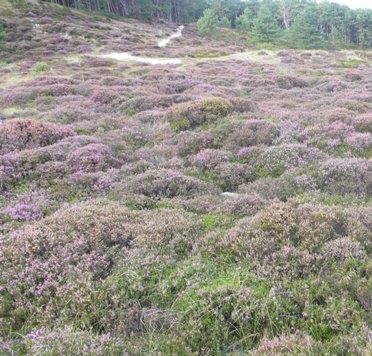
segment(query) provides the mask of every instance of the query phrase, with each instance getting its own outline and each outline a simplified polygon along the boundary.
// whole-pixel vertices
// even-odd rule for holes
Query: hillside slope
[[[371,77],[371,51],[245,51],[241,36],[227,31],[221,39],[199,38],[193,25],[186,26],[181,36],[162,49],[157,46],[158,41],[176,31],[178,24],[140,22],[133,19],[114,20],[43,3],[35,3],[22,8],[7,7],[0,15],[6,26],[7,35],[0,59],[0,350],[10,354],[190,354],[369,354],[370,350],[368,322],[371,225]],[[103,57],[116,51],[142,58],[115,60]],[[153,58],[178,59],[177,64],[148,64]]]

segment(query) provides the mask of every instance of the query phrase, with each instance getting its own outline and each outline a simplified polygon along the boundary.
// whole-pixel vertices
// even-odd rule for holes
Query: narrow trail
[[[177,65],[182,63],[182,60],[177,58],[163,58],[145,57],[132,55],[131,53],[127,52],[114,52],[109,54],[100,56],[103,58],[113,59],[121,61],[131,61],[150,64],[155,65]]]
[[[149,64],[154,65],[181,65],[185,61],[189,60],[200,61],[224,61],[233,59],[240,60],[244,60],[259,61],[263,63],[273,63],[278,61],[277,59],[273,59],[273,56],[268,55],[266,56],[258,56],[256,51],[247,51],[213,57],[194,59],[196,58],[184,57],[177,58],[173,57],[158,57],[138,56],[134,55],[129,52],[113,52],[108,54],[100,55],[98,57],[112,59],[120,61],[129,61]],[[169,36],[158,41],[157,46],[160,48],[165,48],[173,39],[178,38],[183,36],[184,25],[181,25],[174,33]]]
[[[184,25],[181,25],[176,32],[172,34],[168,37],[163,39],[158,42],[158,47],[161,48],[166,47],[171,41],[173,39],[177,38],[182,37],[182,32],[184,28]]]
[[[182,59],[176,58],[160,58],[137,56],[133,55],[128,52],[114,52],[109,54],[103,55],[100,57],[124,61],[132,61],[141,63],[145,63],[155,65],[178,65],[182,63]],[[167,46],[171,41],[173,39],[177,38],[182,37],[182,32],[184,28],[184,25],[181,25],[176,32],[165,38],[158,41],[158,47],[163,48]]]

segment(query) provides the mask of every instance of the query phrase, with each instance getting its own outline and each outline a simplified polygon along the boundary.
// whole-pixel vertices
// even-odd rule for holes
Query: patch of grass
[[[33,75],[37,75],[47,71],[49,70],[49,67],[47,63],[43,62],[38,62],[32,67],[31,71]]]
[[[366,64],[366,62],[364,60],[356,58],[349,58],[349,59],[341,61],[338,64],[339,67],[344,68],[356,68],[360,65],[362,64]]]
[[[293,199],[301,204],[312,203],[318,203],[323,204],[329,206],[339,205],[346,206],[360,206],[367,205],[372,203],[372,198],[364,199],[356,197],[352,195],[335,195],[324,193],[317,193],[305,192],[307,193],[300,194],[294,197]]]
[[[12,4],[10,1],[6,0],[0,0],[0,11],[2,16],[7,17],[12,16],[14,13],[12,8]]]
[[[170,125],[173,131],[178,132],[180,132],[189,129],[191,125],[188,119],[186,118],[181,118],[171,122]]]
[[[202,223],[205,229],[208,230],[212,230],[218,228],[231,228],[234,224],[234,220],[235,220],[233,216],[228,214],[221,214],[210,213],[202,216]]]
[[[201,50],[193,53],[189,55],[189,57],[194,58],[214,58],[228,55],[229,54],[225,52],[209,51],[205,50]]]

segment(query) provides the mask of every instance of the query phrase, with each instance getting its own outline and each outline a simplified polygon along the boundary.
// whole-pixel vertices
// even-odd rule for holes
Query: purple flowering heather
[[[10,215],[10,216],[13,220],[22,221],[29,221],[42,219],[43,215],[39,208],[35,205],[18,204],[13,207],[9,207],[4,209],[4,212]]]

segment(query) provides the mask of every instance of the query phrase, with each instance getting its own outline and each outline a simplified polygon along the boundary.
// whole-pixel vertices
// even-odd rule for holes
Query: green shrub
[[[168,119],[172,128],[176,131],[181,131],[199,126],[205,123],[210,123],[219,119],[227,116],[232,109],[232,105],[228,100],[221,98],[207,98],[186,103],[183,103],[173,106],[168,116]]]
[[[197,24],[198,32],[203,36],[209,35],[214,32],[219,25],[219,20],[217,16],[212,9],[206,9],[204,12],[202,17],[198,20]]]
[[[47,63],[43,62],[38,62],[31,68],[32,74],[37,75],[46,71],[49,70],[49,67]]]
[[[0,45],[1,47],[1,43],[4,41],[6,33],[5,32],[4,24],[0,21]]]
[[[219,22],[219,27],[224,28],[231,28],[231,24],[228,18],[227,17],[223,17]]]

